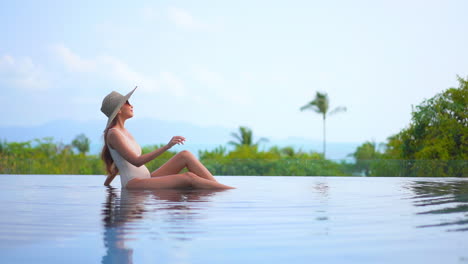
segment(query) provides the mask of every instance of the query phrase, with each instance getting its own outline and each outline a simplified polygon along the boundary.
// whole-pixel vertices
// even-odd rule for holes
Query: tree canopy
[[[414,108],[411,121],[408,128],[404,129],[388,141],[391,146],[392,155],[397,155],[400,159],[450,160],[467,160],[468,158],[468,81],[458,76],[459,88],[450,88],[423,102]]]
[[[85,134],[79,134],[79,135],[75,137],[75,138],[72,142],[72,146],[76,148],[79,152],[79,153],[84,155],[85,154],[90,151],[90,141],[88,137],[87,138]]]

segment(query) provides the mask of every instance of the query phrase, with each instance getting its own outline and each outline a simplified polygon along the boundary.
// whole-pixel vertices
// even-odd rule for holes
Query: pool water
[[[468,263],[468,178],[376,178],[354,177],[283,177],[219,176],[218,181],[238,188],[233,190],[219,191],[176,190],[154,191],[130,191],[121,189],[119,180],[114,180],[114,189],[102,186],[105,176],[71,175],[0,175],[0,263]]]

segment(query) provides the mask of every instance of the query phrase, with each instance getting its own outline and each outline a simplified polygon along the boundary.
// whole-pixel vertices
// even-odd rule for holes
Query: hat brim
[[[114,119],[117,115],[121,108],[132,95],[136,89],[138,87],[136,86],[135,88],[126,95],[123,97],[117,106],[114,110],[112,114],[109,116],[107,124],[105,128],[105,130],[108,129],[108,128]]]

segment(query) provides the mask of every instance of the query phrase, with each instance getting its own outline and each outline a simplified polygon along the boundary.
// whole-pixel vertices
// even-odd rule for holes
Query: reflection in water
[[[102,258],[102,263],[133,263],[132,258],[133,250],[125,246],[125,236],[124,229],[119,228],[119,225],[125,224],[124,218],[123,207],[116,204],[117,196],[114,188],[108,188],[108,193],[104,207],[103,211],[104,219],[104,245],[107,250],[106,255]]]
[[[450,231],[468,231],[468,181],[460,180],[455,180],[453,181],[416,181],[411,184],[410,189],[417,195],[411,199],[415,200],[415,206],[424,208],[425,210],[417,214],[420,215],[445,215],[458,213],[460,216],[455,220],[444,220],[440,223],[428,225],[422,225],[418,227],[450,226],[456,226],[456,228],[447,230]]]
[[[133,263],[133,249],[124,242],[131,240],[135,233],[141,231],[135,228],[147,217],[151,218],[156,213],[164,209],[164,214],[169,217],[165,220],[175,224],[182,223],[186,224],[187,221],[192,221],[198,213],[196,211],[202,207],[196,205],[202,202],[209,202],[209,197],[220,191],[194,190],[131,190],[121,189],[120,198],[117,193],[119,189],[109,187],[107,190],[108,193],[102,209],[104,230],[104,242],[106,249],[106,254],[102,259],[102,263]],[[177,231],[178,236],[174,239],[184,240],[189,239],[182,231]]]
[[[317,181],[314,186],[314,190],[318,193],[323,197],[328,198],[329,194],[329,185],[325,178],[324,180],[320,181]]]

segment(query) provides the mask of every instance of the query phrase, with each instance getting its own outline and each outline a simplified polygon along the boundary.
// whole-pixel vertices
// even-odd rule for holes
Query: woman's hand
[[[185,140],[185,138],[181,136],[176,136],[172,137],[172,138],[167,145],[169,149],[173,147],[174,145],[179,144],[184,144]]]

